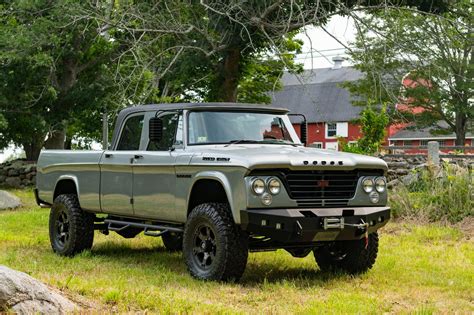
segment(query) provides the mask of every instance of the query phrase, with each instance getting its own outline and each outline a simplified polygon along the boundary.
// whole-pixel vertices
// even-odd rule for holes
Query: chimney
[[[336,56],[332,58],[332,60],[334,63],[333,67],[331,68],[335,70],[336,69],[340,69],[342,68],[342,64],[345,59],[345,58],[340,56]]]

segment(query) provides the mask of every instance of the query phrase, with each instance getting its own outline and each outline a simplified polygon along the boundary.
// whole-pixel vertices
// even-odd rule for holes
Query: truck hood
[[[244,167],[249,169],[274,168],[305,169],[337,169],[350,170],[358,168],[373,169],[380,169],[387,171],[387,164],[381,159],[369,156],[298,146],[267,144],[235,144],[227,146],[222,145],[208,146],[200,146],[192,147],[192,150],[198,151],[193,156],[190,162],[191,165],[213,164],[231,165]]]

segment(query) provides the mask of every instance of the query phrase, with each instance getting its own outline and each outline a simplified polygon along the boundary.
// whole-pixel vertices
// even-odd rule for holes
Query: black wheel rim
[[[216,256],[217,249],[215,233],[210,225],[205,223],[201,223],[196,227],[193,238],[193,251],[192,255],[194,263],[197,267],[203,271],[207,271],[211,269],[215,260]]]
[[[329,246],[328,245],[327,251],[330,256],[332,260],[337,261],[342,261],[347,256],[347,252],[341,249],[337,246],[334,244]]]
[[[59,246],[64,247],[68,241],[69,239],[70,233],[70,228],[69,219],[68,215],[64,209],[59,209],[57,219],[55,223],[55,235],[56,241]]]

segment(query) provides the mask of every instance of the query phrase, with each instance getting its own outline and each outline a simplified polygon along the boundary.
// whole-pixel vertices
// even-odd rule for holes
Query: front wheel
[[[94,215],[83,211],[80,207],[77,196],[73,194],[62,194],[55,198],[54,202],[51,208],[49,220],[49,232],[51,245],[54,252],[63,256],[72,256],[78,253],[92,248],[94,233]]]
[[[228,204],[220,203],[205,203],[194,208],[189,216],[185,227],[183,239],[183,253],[187,267],[192,276],[199,279],[206,280],[229,281],[238,281],[242,275],[246,266],[248,255],[248,236],[234,223]]]
[[[375,232],[370,234],[369,233],[367,247],[365,238],[360,240],[348,241],[337,241],[322,247],[314,248],[314,255],[318,265],[322,271],[340,271],[352,274],[358,274],[366,272],[372,267],[376,260],[378,249],[379,238],[377,232]]]

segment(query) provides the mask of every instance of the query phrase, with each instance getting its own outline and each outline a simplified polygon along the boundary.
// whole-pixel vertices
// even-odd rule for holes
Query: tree
[[[163,59],[167,60],[164,67],[159,67],[160,71],[159,79],[163,78],[174,65],[180,62],[181,57],[187,58],[191,54],[191,59],[208,62],[198,62],[198,66],[202,64],[212,65],[212,73],[204,77],[207,84],[205,89],[210,100],[235,102],[238,98],[239,86],[250,60],[263,51],[272,51],[276,57],[281,56],[289,34],[309,25],[322,25],[334,14],[346,14],[352,10],[358,10],[362,7],[384,7],[388,5],[386,1],[332,0],[334,1],[306,0],[289,1],[277,0],[224,1],[220,0],[181,0],[179,1],[147,1],[122,3],[109,18],[93,12],[83,13],[106,23],[111,28],[119,29],[123,32],[131,35],[127,38],[133,39],[135,47],[152,47],[158,43],[162,50],[156,54],[154,64],[161,64]],[[440,0],[430,1],[409,1],[394,1],[392,6],[412,6],[428,11],[441,11],[446,9],[446,3]]]
[[[473,84],[472,80],[474,73],[473,19],[472,5],[469,0],[454,1],[450,10],[439,15],[425,14],[409,10],[397,9],[389,9],[381,11],[374,11],[371,15],[355,17],[359,28],[356,43],[356,49],[351,52],[351,57],[355,63],[355,67],[365,73],[365,78],[346,85],[352,93],[368,99],[374,99],[381,103],[387,102],[403,104],[408,110],[398,112],[396,119],[414,123],[418,127],[434,126],[435,132],[442,133],[455,132],[457,145],[464,145],[469,121],[474,120]],[[450,127],[443,129],[437,126],[438,120],[444,120]]]
[[[104,110],[112,111],[141,96],[148,77],[146,68],[138,79],[133,75],[128,75],[129,81],[117,80],[117,73],[130,70],[126,59],[118,69],[113,61],[127,48],[112,40],[109,33],[101,31],[104,25],[92,19],[78,19],[77,15],[87,7],[95,6],[96,10],[110,10],[100,1],[92,3],[69,0],[57,1],[40,1],[26,0],[24,1],[0,1],[0,112],[8,123],[8,127],[0,126],[0,147],[5,147],[11,143],[23,147],[29,160],[36,160],[42,147],[53,149],[61,149],[71,145],[71,139],[76,136],[84,137],[95,133],[89,133],[90,129],[100,125],[100,117]]]

